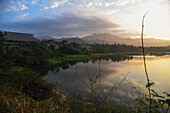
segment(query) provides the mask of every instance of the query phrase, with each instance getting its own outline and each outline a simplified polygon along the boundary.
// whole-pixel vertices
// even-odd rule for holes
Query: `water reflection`
[[[75,97],[76,93],[90,97],[91,95],[91,90],[85,86],[86,85],[81,82],[84,81],[87,85],[91,86],[90,85],[89,77],[93,80],[97,80],[95,84],[93,86],[94,90],[99,93],[100,91],[100,97],[104,97],[109,93],[113,86],[117,86],[123,78],[123,76],[130,72],[128,75],[127,79],[128,80],[121,83],[118,88],[115,89],[112,93],[112,95],[110,99],[113,101],[112,104],[117,105],[124,103],[129,104],[127,105],[135,104],[134,99],[136,95],[135,96],[135,91],[133,90],[131,85],[135,86],[138,90],[143,91],[145,91],[144,86],[145,88],[146,80],[144,73],[142,57],[140,56],[129,57],[127,56],[113,56],[115,57],[110,57],[98,59],[94,59],[90,61],[86,62],[81,62],[75,63],[77,62],[64,63],[56,65],[53,69],[49,70],[47,75],[43,78],[46,79],[50,82],[54,83],[57,82],[57,83],[61,89],[68,93],[72,96]],[[170,65],[169,67],[170,61],[170,56],[166,55],[168,56],[158,56],[160,57],[152,56],[147,56],[147,61],[149,74],[152,81],[156,83],[155,89],[161,93],[165,91],[170,92],[169,85],[170,87],[169,79],[170,69],[169,71]],[[78,80],[79,77],[82,81]],[[100,76],[100,82],[98,79]],[[55,72],[54,74],[54,70],[55,68]]]

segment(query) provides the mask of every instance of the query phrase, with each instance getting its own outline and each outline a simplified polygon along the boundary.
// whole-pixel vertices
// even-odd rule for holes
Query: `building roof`
[[[32,34],[21,33],[15,32],[11,32],[5,31],[5,34],[2,38],[6,40],[13,41],[20,41],[33,42],[38,42],[39,40],[32,36],[34,35]]]

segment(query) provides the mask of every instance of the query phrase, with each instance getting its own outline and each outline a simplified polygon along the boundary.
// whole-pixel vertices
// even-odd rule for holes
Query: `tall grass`
[[[145,53],[144,46],[144,42],[143,38],[144,34],[143,36],[144,32],[144,20],[148,12],[145,12],[147,13],[143,16],[142,23],[142,29],[141,36],[142,48],[142,52],[144,65],[145,73],[147,81],[147,86],[149,94],[150,101],[149,108],[149,113],[151,113],[152,103],[151,95],[151,91],[150,86],[151,88],[152,83],[150,83],[149,75],[148,75],[146,63]]]

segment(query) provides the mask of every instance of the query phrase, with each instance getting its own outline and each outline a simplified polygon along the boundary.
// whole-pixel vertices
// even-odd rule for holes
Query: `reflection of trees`
[[[52,66],[48,65],[41,65],[33,67],[33,69],[37,72],[41,73],[42,75],[46,75],[50,69],[51,71],[56,70],[58,73],[60,70],[60,68],[65,69],[63,70],[70,68],[68,67],[73,66],[77,64],[79,62],[77,62],[73,61],[75,62],[71,62],[59,63],[57,64]],[[101,58],[96,58],[91,60],[93,64],[94,63],[95,63],[100,60],[101,62],[101,60],[108,61],[110,60],[114,62],[121,62],[127,60],[133,60],[133,58],[134,57],[130,56],[117,55],[113,56],[109,56]],[[82,61],[85,65],[87,63],[90,61]]]
[[[78,62],[69,62],[69,65],[73,66]]]
[[[104,60],[109,61],[110,57],[108,56],[104,58]]]
[[[103,60],[106,61],[112,60],[114,62],[121,62],[127,60],[133,60],[133,57],[132,56],[120,55],[113,55],[115,56],[110,56],[99,58],[95,58],[91,60],[93,64],[94,62],[95,64],[95,62]],[[61,67],[64,69],[70,68],[69,67],[69,65],[73,66],[77,63],[79,62],[69,62],[67,63],[61,63],[60,66]],[[82,61],[84,64],[89,62],[87,61]]]
[[[74,65],[77,63],[73,62],[71,63],[59,63],[52,67],[51,70],[54,71],[54,70],[58,72],[60,71],[60,68],[64,69],[64,70],[69,68],[69,65],[73,66]]]
[[[131,57],[126,58],[129,60],[133,60],[133,59],[132,55]]]
[[[110,60],[114,62],[121,62],[127,60],[131,60],[134,58],[131,56],[119,55],[115,55],[113,56],[109,56],[98,59],[93,59],[92,62],[94,63],[99,60],[103,60],[108,61]]]
[[[60,67],[63,69],[68,69],[69,67],[69,63],[61,63]]]
[[[58,63],[55,67],[55,68],[58,67],[59,69],[59,67],[65,70],[66,69],[67,69],[71,66],[73,66],[77,64],[79,62],[73,61],[72,62]],[[87,61],[82,61],[84,64],[89,62]],[[54,69],[53,68],[53,70],[54,70]]]
[[[41,65],[31,66],[33,70],[41,75],[45,75],[43,76],[47,75],[49,70],[54,70],[54,67],[56,66],[51,66],[47,64],[45,65]]]
[[[113,62],[121,62],[127,60],[132,60],[133,59],[132,55],[131,57],[127,56],[117,55],[113,56],[110,58]]]

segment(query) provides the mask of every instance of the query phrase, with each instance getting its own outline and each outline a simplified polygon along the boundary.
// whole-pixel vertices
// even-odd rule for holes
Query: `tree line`
[[[96,53],[126,53],[131,52],[136,54],[141,53],[141,47],[133,46],[134,45],[116,44],[111,44],[113,45],[105,44],[95,44],[89,45],[91,48],[89,50],[85,48],[82,48],[80,44],[74,43],[69,43],[66,41],[63,41],[59,42],[52,42],[54,43],[49,46],[47,45],[50,43],[46,42],[32,43],[33,44],[23,43],[19,43],[16,45],[8,45],[1,43],[0,44],[0,62],[9,62],[14,63],[20,65],[35,65],[44,63],[45,59],[57,57],[61,57],[67,55],[73,54],[77,55],[84,54],[88,55]],[[145,49],[146,53],[163,53],[168,52],[170,51],[170,47],[146,47]],[[58,48],[55,47],[57,46]]]

